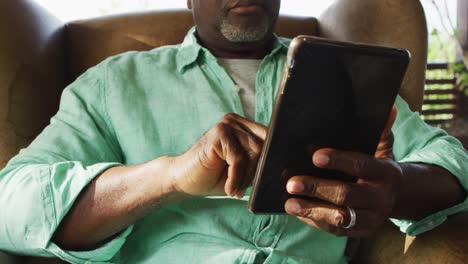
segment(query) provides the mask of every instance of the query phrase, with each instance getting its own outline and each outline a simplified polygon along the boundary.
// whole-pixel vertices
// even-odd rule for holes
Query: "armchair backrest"
[[[131,50],[149,50],[160,46],[177,44],[182,42],[188,30],[193,26],[193,22],[191,12],[184,10],[175,10],[173,11],[161,11],[120,15],[107,17],[96,19],[71,22],[67,26],[67,46],[70,51],[68,54],[70,75],[70,80],[73,80],[84,72],[88,68],[98,63],[107,57]],[[286,37],[293,37],[300,34],[307,34],[314,35],[318,34],[317,19],[310,17],[303,18],[297,17],[290,17],[282,16],[279,20],[277,27],[277,31],[278,35]]]
[[[49,14],[33,0],[15,0],[13,1],[0,1],[0,135],[0,169],[14,155],[18,152],[20,148],[24,147],[47,125],[51,116],[56,113],[61,92],[66,83],[65,52],[63,37],[64,33],[64,23]]]
[[[321,35],[332,39],[371,43],[408,49],[411,53],[411,62],[407,73],[400,91],[400,95],[407,101],[413,111],[420,111],[422,107],[423,101],[425,78],[425,72],[427,63],[428,41],[428,33],[426,19],[423,8],[419,0],[337,0],[319,19],[319,30]]]

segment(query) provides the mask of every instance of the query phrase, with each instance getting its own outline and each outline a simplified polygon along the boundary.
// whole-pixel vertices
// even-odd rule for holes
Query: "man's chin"
[[[269,27],[269,22],[267,18],[261,18],[255,17],[256,22],[246,21],[235,21],[224,20],[221,25],[221,32],[226,39],[232,42],[257,42],[263,40],[267,35],[270,32]]]
[[[240,43],[255,42],[262,41],[266,36],[268,32],[267,30],[261,29],[249,29],[229,28],[225,28],[227,29],[221,31],[224,37],[231,42]]]

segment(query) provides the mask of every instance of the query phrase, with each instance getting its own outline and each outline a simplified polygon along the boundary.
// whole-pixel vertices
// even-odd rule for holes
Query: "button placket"
[[[271,248],[275,247],[284,229],[287,222],[287,217],[281,216],[270,216],[269,223],[262,229],[258,235],[255,240],[255,246],[262,248]]]
[[[256,121],[265,125],[266,125],[267,121],[268,121],[265,114],[265,104],[267,104],[266,90],[267,88],[265,85],[265,75],[268,68],[267,66],[264,66],[264,64],[267,65],[265,60],[260,66],[261,67],[258,73],[256,81],[256,86],[255,107],[255,113]]]
[[[238,87],[227,73],[225,69],[220,66],[216,61],[216,59],[210,58],[206,58],[202,65],[206,68],[201,67],[206,71],[210,71],[217,79],[220,87],[222,87],[225,92],[230,95],[231,102],[234,106],[234,111],[240,115],[245,116],[241,101],[236,87]]]
[[[269,54],[264,60],[260,66],[259,75],[258,73],[256,85],[258,93],[256,99],[256,115],[257,121],[265,125],[269,124],[272,112],[272,110],[276,96],[276,92],[278,88],[273,85],[280,85],[276,80],[281,79],[283,70],[284,60],[279,62],[275,60],[275,55]]]
[[[236,111],[242,115],[243,116],[244,116],[244,112],[239,94],[239,92],[241,88],[237,85],[236,85],[232,79],[228,74],[225,69],[221,67],[216,63],[217,64],[212,66],[217,68],[215,72],[220,80],[220,85],[224,87],[229,87],[231,96],[231,98],[233,102],[236,107]]]

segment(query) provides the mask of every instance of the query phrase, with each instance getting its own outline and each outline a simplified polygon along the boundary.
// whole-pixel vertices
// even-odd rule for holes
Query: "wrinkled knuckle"
[[[359,159],[355,159],[353,165],[354,165],[353,168],[355,174],[359,174],[361,172],[366,168],[369,166],[369,159],[365,158],[361,158]]]
[[[252,135],[249,135],[248,140],[249,138],[249,144],[252,149],[257,151],[261,150],[261,145],[262,147],[261,141],[256,137]]]
[[[226,135],[227,133],[228,128],[227,128],[226,124],[222,123],[217,123],[219,124],[216,124],[214,128],[212,130],[214,134],[219,135]]]
[[[301,213],[300,211],[300,216],[314,220],[318,220],[315,218],[317,217],[315,213],[315,212],[316,211],[311,208],[304,208],[306,209],[302,209]]]
[[[313,179],[309,179],[307,176],[305,183],[305,191],[311,196],[316,196],[317,192],[317,184]]]
[[[345,223],[346,213],[344,210],[335,210],[333,214],[331,216],[331,224],[336,227],[340,227],[344,226]]]
[[[249,135],[248,138],[248,147],[252,153],[253,155],[258,156],[261,154],[262,149],[263,145],[261,141],[257,138],[255,136]]]
[[[248,156],[250,160],[254,161],[258,161],[260,158],[260,152],[259,152],[255,150],[252,150],[248,151]]]
[[[351,191],[349,186],[346,185],[341,188],[337,188],[337,191],[335,200],[335,204],[339,206],[341,206],[346,205]]]
[[[222,119],[221,122],[227,124],[231,124],[237,117],[237,115],[233,113],[227,113],[229,114],[225,114]]]
[[[250,150],[247,151],[247,156],[249,159],[250,160],[255,160],[257,156],[257,155],[254,151]]]

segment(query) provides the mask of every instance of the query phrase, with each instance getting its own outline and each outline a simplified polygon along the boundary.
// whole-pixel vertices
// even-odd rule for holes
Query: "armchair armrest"
[[[390,263],[414,264],[419,263],[465,263],[468,258],[468,253],[467,249],[468,241],[468,213],[464,212],[450,217],[440,226],[433,230],[415,237],[409,237],[402,233],[394,226],[390,222],[385,223],[381,230],[371,238],[362,240],[356,258],[352,261],[355,263],[379,263],[383,264]]]
[[[11,255],[8,254],[3,252],[0,252],[0,263],[5,264],[18,264],[22,263],[21,258]]]
[[[3,264],[65,264],[67,263],[57,258],[51,258],[33,257],[21,256],[17,256],[2,252],[0,252],[0,263]]]

